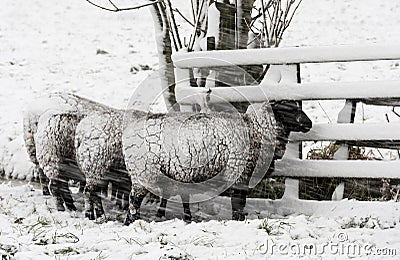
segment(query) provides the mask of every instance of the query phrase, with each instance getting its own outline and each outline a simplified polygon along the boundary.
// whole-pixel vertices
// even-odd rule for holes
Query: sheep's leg
[[[49,180],[45,174],[44,173],[42,169],[38,166],[37,167],[37,168],[39,172],[39,179],[41,186],[43,195],[46,196],[50,195],[49,186]]]
[[[92,197],[93,189],[89,187],[86,184],[84,191],[84,195],[85,213],[85,217],[89,219],[89,220],[93,220],[95,219],[94,208],[94,203]]]
[[[124,196],[124,200],[123,198],[124,203],[123,210],[128,210],[129,208],[129,198],[130,192],[132,188],[132,184],[131,179],[127,173],[123,179],[123,183],[120,186],[120,191],[121,189]]]
[[[65,211],[64,202],[62,198],[61,192],[59,186],[59,182],[54,180],[51,180],[49,185],[51,193],[56,200],[56,207],[58,211]]]
[[[233,189],[231,201],[232,209],[232,220],[244,221],[246,215],[244,211],[245,205],[246,205],[247,187],[242,186],[240,187],[234,187]]]
[[[116,205],[120,208],[118,209],[122,209],[122,202],[123,196],[122,192],[118,191],[116,198]]]
[[[127,191],[124,189],[120,187],[118,190],[117,195],[116,205],[120,208],[118,209],[128,210],[129,206],[129,191]]]
[[[74,200],[73,200],[71,192],[68,185],[68,181],[66,179],[62,179],[59,184],[61,196],[65,203],[65,205],[68,209],[72,211],[76,211],[77,210],[74,204]]]
[[[101,186],[100,190],[100,194],[101,194],[105,197],[109,196],[108,195],[108,186],[106,185],[102,186]]]
[[[84,194],[85,187],[86,185],[86,181],[80,181],[79,190],[80,193]]]
[[[118,192],[116,192],[116,205],[120,208],[118,209],[122,209],[122,205],[123,201],[122,202],[123,196],[123,194],[121,189],[118,189]]]
[[[123,195],[123,210],[128,210],[129,208],[129,192],[125,192],[124,190]]]
[[[192,218],[192,217],[190,209],[189,199],[189,195],[185,194],[187,195],[181,195],[182,202],[184,211],[184,221],[187,222],[191,222]]]
[[[95,191],[93,195],[92,200],[94,204],[96,213],[96,218],[99,218],[103,216],[104,214],[104,209],[102,204],[102,200],[100,195],[101,193],[101,189],[95,189]]]
[[[112,201],[116,199],[117,197],[117,193],[118,187],[117,189],[117,184],[114,180],[114,182],[112,182],[112,186],[111,199]],[[118,206],[118,202],[117,200],[117,204]]]
[[[156,216],[160,218],[161,218],[165,217],[166,213],[166,211],[167,199],[163,198],[161,198],[161,202]]]
[[[130,194],[129,204],[129,208],[126,219],[124,225],[128,225],[136,220],[140,218],[140,207],[142,202],[144,198],[148,192],[143,188],[135,185],[136,186],[135,188],[133,184],[132,190]]]
[[[102,203],[101,196],[100,196],[102,188],[98,186],[88,186],[88,184],[85,188],[84,196],[85,208],[85,217],[86,217],[91,220],[102,217],[104,214],[104,209]]]
[[[132,185],[130,177],[129,177],[127,173],[119,178],[118,187],[117,185],[118,190],[118,194],[120,194],[121,206],[120,208],[124,210],[128,210],[129,206],[129,195],[132,188]]]

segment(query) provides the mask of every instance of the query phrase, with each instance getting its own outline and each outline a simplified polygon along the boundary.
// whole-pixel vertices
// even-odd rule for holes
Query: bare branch
[[[131,7],[125,8],[119,8],[110,0],[109,1],[114,8],[115,9],[112,9],[102,6],[99,5],[94,3],[90,0],[84,0],[86,1],[92,5],[99,8],[107,11],[116,12],[132,10],[138,9],[156,4],[161,2],[161,0],[155,0],[150,3],[146,3],[139,5]]]
[[[300,0],[298,4],[295,8],[288,22],[287,21],[286,29],[288,27],[292,20],[294,16],[294,15],[299,7],[302,1],[303,0]]]
[[[264,29],[266,36],[267,40],[269,37],[268,29],[267,26],[267,22],[265,10],[264,2],[263,0],[261,1],[262,9],[262,15],[264,23],[264,26],[263,26],[265,30]]]
[[[198,9],[196,17],[194,30],[193,37],[190,39],[193,41],[189,42],[189,50],[192,50],[196,39],[196,35],[199,27],[199,23],[202,10],[202,9],[204,5],[204,0],[201,0],[201,2]]]
[[[186,17],[178,10],[180,9],[174,8],[173,11],[179,14],[181,17],[182,18],[190,25],[193,27],[195,27],[195,25]],[[200,28],[202,32],[206,33],[206,30]]]
[[[183,47],[181,41],[177,24],[176,23],[175,17],[173,12],[172,5],[170,0],[167,0],[168,12],[167,12],[169,16],[171,33],[173,38],[176,50],[177,51]]]
[[[282,37],[292,20],[300,5],[303,0],[260,0],[260,7],[254,8],[258,12],[252,18],[251,24],[249,25],[263,33],[263,39],[265,43],[266,47],[270,47],[274,46],[276,47],[281,43]],[[257,27],[259,27],[257,23],[261,24],[261,29]]]
[[[116,9],[118,9],[118,7],[110,0],[109,0],[110,4]]]

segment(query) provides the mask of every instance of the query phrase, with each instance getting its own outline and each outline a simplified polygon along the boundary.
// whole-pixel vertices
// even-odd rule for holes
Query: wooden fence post
[[[354,123],[354,121],[356,110],[356,105],[357,105],[356,101],[348,100],[347,99],[343,108],[339,113],[337,123]],[[336,160],[347,160],[349,157],[349,151],[350,147],[348,145],[342,144],[341,145],[338,150],[334,155],[333,159]],[[342,181],[336,188],[332,195],[332,200],[342,200],[344,196],[344,187],[345,183]]]

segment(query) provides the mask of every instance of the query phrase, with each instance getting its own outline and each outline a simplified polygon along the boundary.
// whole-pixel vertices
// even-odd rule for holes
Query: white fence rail
[[[173,56],[174,65],[178,68],[193,68],[226,66],[239,65],[247,65],[266,64],[275,65],[286,64],[309,63],[343,62],[358,61],[391,60],[400,60],[400,49],[397,43],[392,45],[377,45],[355,46],[348,45],[338,46],[291,47],[281,48],[256,49],[234,50],[208,51],[184,53],[178,53]]]
[[[217,103],[223,100],[230,102],[263,102],[267,99],[271,101],[280,100],[324,100],[357,99],[379,99],[400,98],[400,81],[380,81],[357,82],[344,82],[298,83],[281,83],[261,82],[261,84],[256,86],[235,86],[227,88],[215,88],[209,89],[185,87],[178,87],[177,99],[180,104],[197,104],[199,95],[207,95],[209,98],[209,103]]]

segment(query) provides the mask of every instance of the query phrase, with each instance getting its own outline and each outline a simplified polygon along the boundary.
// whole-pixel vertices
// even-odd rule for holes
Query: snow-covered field
[[[335,243],[345,247],[357,243],[364,248],[353,256],[364,259],[368,251],[364,251],[365,246],[380,249],[396,249],[400,255],[399,228],[399,213],[388,207],[385,221],[377,217],[369,217],[366,211],[357,212],[354,217],[331,216],[329,212],[320,216],[291,216],[286,218],[275,216],[271,219],[250,220],[243,223],[221,220],[188,224],[174,219],[162,222],[150,222],[138,221],[127,228],[117,220],[104,223],[95,223],[84,219],[82,213],[55,212],[52,198],[43,198],[38,190],[32,190],[29,185],[1,184],[0,189],[0,254],[13,252],[16,259],[64,258],[73,259],[101,259],[208,258],[265,258],[270,256],[271,249],[266,253],[267,244],[275,243],[274,257],[278,257],[292,245],[307,246],[314,245],[319,251],[315,254],[306,252],[306,258],[347,258],[345,251],[336,252]],[[22,111],[30,100],[44,93],[63,90],[73,92],[116,107],[125,107],[135,88],[158,64],[151,15],[147,9],[117,13],[100,11],[83,0],[60,1],[56,2],[37,0],[28,1],[16,0],[4,0],[0,13],[0,171],[4,169],[6,176],[24,178],[30,174],[31,168],[22,140]],[[377,43],[400,43],[400,2],[391,0],[341,0],[328,0],[322,1],[304,0],[292,25],[285,36],[282,46],[299,46]],[[346,64],[302,64],[302,78],[303,82],[320,81],[385,80],[398,78],[400,71],[399,61],[383,61]],[[306,102],[305,109],[314,122],[334,122],[344,102]],[[361,104],[356,118],[357,122],[386,121],[385,113],[392,122],[400,119],[386,107],[376,108]],[[287,251],[287,257],[300,255],[293,251]]]

